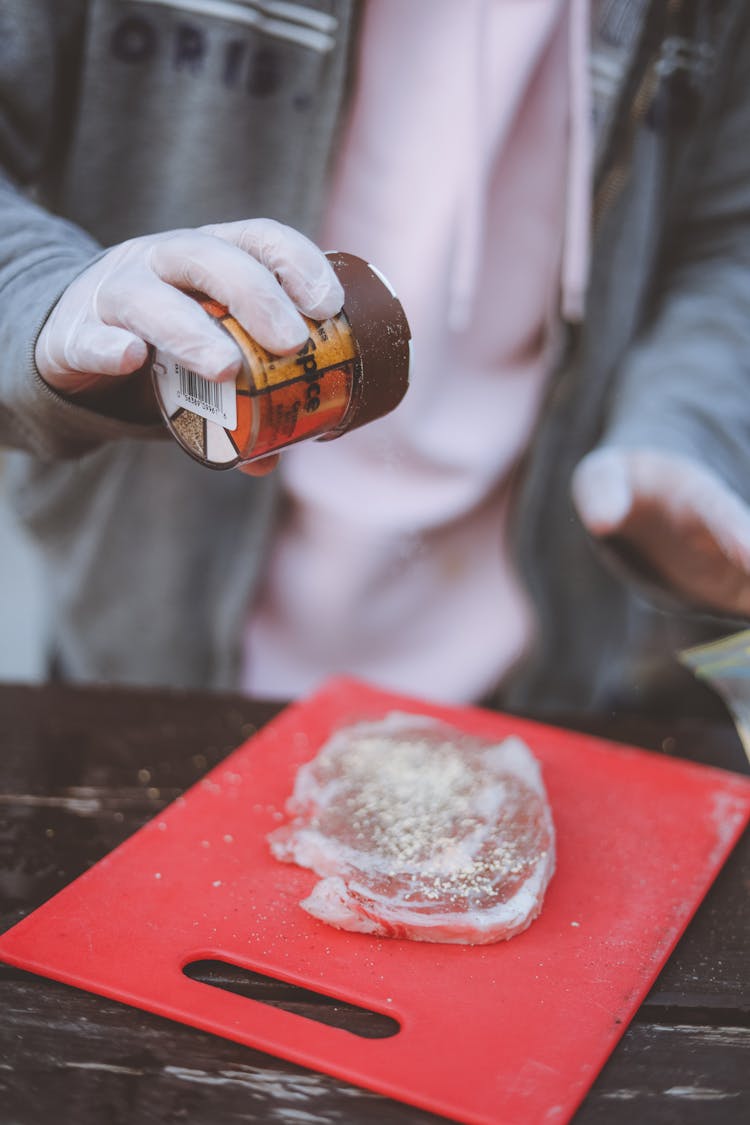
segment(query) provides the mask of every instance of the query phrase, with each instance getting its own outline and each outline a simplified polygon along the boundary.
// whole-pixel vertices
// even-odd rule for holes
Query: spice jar
[[[329,440],[385,415],[397,405],[407,390],[410,360],[410,330],[402,307],[389,284],[373,266],[351,254],[335,253],[327,255],[342,284],[345,296],[343,309],[337,316],[320,322],[304,317],[311,333],[305,345],[292,356],[277,356],[258,345],[219,302],[196,295],[203,308],[230,334],[239,347],[244,362],[236,380],[223,383],[209,381],[162,352],[156,351],[151,368],[156,395],[166,426],[184,450],[201,463],[215,469],[228,469],[263,457],[307,438]]]

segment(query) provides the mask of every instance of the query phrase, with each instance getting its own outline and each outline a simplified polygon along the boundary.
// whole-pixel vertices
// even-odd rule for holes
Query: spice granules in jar
[[[196,295],[204,310],[218,321],[237,343],[244,363],[235,381],[220,383],[207,380],[162,352],[156,351],[151,368],[156,395],[166,425],[181,447],[199,462],[214,469],[228,469],[253,461],[310,437],[326,441],[385,415],[399,403],[408,387],[411,346],[410,331],[403,308],[388,282],[376,268],[352,254],[336,253],[327,255],[345,290],[344,308],[335,317],[319,322],[304,317],[311,333],[305,345],[292,356],[277,356],[260,346],[218,301]]]

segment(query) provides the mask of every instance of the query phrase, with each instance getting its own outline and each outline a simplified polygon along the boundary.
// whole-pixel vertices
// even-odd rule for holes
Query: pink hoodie
[[[280,698],[308,692],[327,675],[343,672],[424,697],[459,702],[475,700],[492,687],[527,644],[534,623],[505,549],[506,512],[512,470],[530,437],[555,346],[559,313],[580,316],[586,280],[590,199],[590,135],[588,101],[588,0],[371,0],[366,7],[355,98],[321,243],[325,248],[349,250],[371,260],[389,278],[404,304],[415,341],[410,391],[393,415],[332,443],[302,445],[284,454],[281,470],[289,504],[270,557],[265,582],[247,626],[244,686],[251,694]]]

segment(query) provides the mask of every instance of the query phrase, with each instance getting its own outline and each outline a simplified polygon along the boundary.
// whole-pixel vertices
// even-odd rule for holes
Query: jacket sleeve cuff
[[[44,459],[75,458],[109,441],[127,439],[141,440],[166,438],[166,430],[160,423],[127,421],[79,404],[57,392],[43,380],[36,366],[34,357],[37,339],[56,302],[70,283],[94,259],[67,255],[36,269],[24,279],[22,302],[18,297],[21,287],[16,285],[11,309],[6,308],[0,333],[0,343],[4,352],[5,387],[0,408],[0,441],[9,446],[23,449]]]

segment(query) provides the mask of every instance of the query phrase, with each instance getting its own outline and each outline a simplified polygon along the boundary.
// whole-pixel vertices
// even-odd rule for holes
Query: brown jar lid
[[[358,389],[342,425],[329,436],[334,437],[382,417],[396,407],[406,392],[409,381],[411,333],[403,308],[388,282],[373,266],[357,256],[341,251],[326,254],[345,290],[344,312],[351,326],[357,344],[362,371]]]

